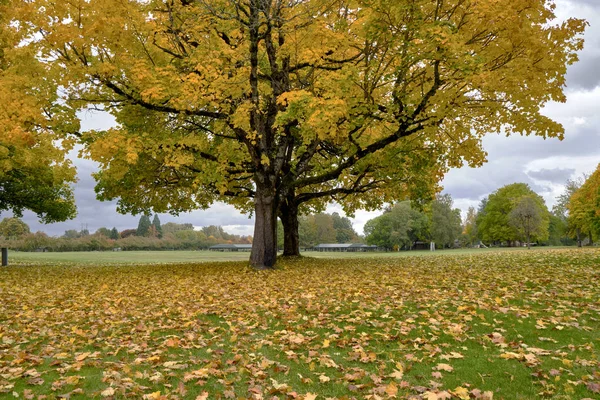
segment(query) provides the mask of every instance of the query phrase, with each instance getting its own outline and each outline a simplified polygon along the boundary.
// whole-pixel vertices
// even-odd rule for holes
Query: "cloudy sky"
[[[553,205],[557,195],[561,193],[566,180],[593,171],[600,162],[600,56],[600,0],[556,0],[558,17],[563,20],[569,16],[587,19],[590,25],[585,34],[585,48],[580,54],[580,61],[569,68],[567,78],[567,103],[546,105],[544,113],[565,126],[565,138],[562,142],[555,139],[545,140],[538,137],[509,137],[489,135],[484,139],[484,147],[488,153],[488,163],[479,169],[463,168],[450,171],[443,181],[444,192],[453,195],[455,206],[465,211],[470,206],[476,206],[482,198],[502,186],[516,182],[525,182],[544,197],[549,207]],[[120,230],[136,227],[139,217],[117,214],[115,203],[96,201],[94,190],[94,181],[89,175],[97,169],[92,161],[74,159],[78,168],[79,180],[75,188],[78,215],[74,220],[48,225],[39,224],[35,215],[26,212],[24,219],[33,231],[41,230],[51,235],[59,236],[69,229],[80,229],[86,225],[91,233],[103,226]],[[191,223],[196,226],[221,225],[229,232],[239,234],[253,234],[253,220],[224,204],[215,204],[210,209],[197,211],[175,217],[160,213],[161,222]],[[98,129],[109,127],[112,121],[108,118],[86,112],[83,116],[83,128]],[[380,213],[358,211],[353,221],[356,231],[362,234],[364,223]],[[339,207],[331,205],[329,211],[340,211]]]

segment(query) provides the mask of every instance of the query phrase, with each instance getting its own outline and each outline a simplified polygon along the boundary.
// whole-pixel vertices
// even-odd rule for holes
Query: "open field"
[[[222,261],[248,261],[250,252],[183,251],[161,251],[77,252],[21,252],[9,251],[9,262],[19,264],[46,264],[69,263],[98,265],[99,264],[149,264],[172,263],[192,263]],[[302,254],[308,257],[333,259],[344,258],[397,258],[421,256],[460,255],[475,255],[500,252],[529,251],[524,248],[493,248],[491,249],[467,249],[447,250],[432,252],[426,250],[416,251],[388,252],[350,252],[346,253],[334,252],[303,252]],[[531,248],[531,251],[545,251],[557,249],[549,247]]]
[[[73,398],[219,399],[223,398],[336,399],[391,398],[436,399],[589,399],[600,398],[600,251],[596,249],[561,249],[550,250],[465,253],[438,252],[433,255],[351,259],[306,259],[282,262],[278,270],[254,272],[243,262],[159,265],[44,265],[20,265],[0,269],[0,397],[49,398],[66,395]]]

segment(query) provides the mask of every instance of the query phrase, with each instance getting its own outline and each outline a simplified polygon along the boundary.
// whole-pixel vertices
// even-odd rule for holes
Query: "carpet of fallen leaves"
[[[0,269],[0,397],[35,398],[254,399],[461,399],[600,398],[600,250],[569,250],[504,252],[456,256],[409,257],[397,259],[314,260],[281,261],[279,270],[257,272],[240,263],[133,266],[18,266]]]

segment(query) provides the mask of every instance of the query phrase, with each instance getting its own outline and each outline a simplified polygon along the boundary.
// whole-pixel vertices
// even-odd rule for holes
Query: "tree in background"
[[[573,218],[570,218],[569,207],[570,200],[573,195],[582,185],[586,178],[585,176],[582,178],[572,179],[568,179],[565,184],[565,188],[562,194],[557,197],[556,203],[553,207],[553,214],[559,218],[561,222],[561,225],[564,225],[566,230],[566,234],[575,238],[579,247],[581,247],[584,234]]]
[[[192,224],[188,223],[181,224],[172,222],[168,222],[161,226],[164,235],[171,233],[174,233],[181,230],[193,230],[194,228]]]
[[[149,217],[147,214],[143,214],[140,218],[136,232],[136,236],[145,237],[145,236],[149,236],[151,227],[152,225]]]
[[[416,241],[427,241],[430,235],[429,231],[430,223],[429,218],[422,212],[412,208],[410,201],[402,201],[386,209],[382,215],[368,221],[365,225],[364,231],[366,240],[368,244],[384,248],[397,250],[402,249],[410,249]]]
[[[158,216],[158,214],[155,214],[153,219],[152,222],[152,228],[153,226],[155,233],[156,231],[156,237],[161,238],[162,238],[163,234],[163,232],[160,220]]]
[[[471,206],[468,210],[463,226],[463,238],[464,242],[470,246],[473,246],[478,239],[477,222],[477,212],[475,208]]]
[[[544,211],[536,200],[529,196],[521,196],[515,203],[508,217],[509,224],[516,230],[519,236],[519,240],[527,242],[527,248],[530,249],[531,241],[531,237],[540,237],[547,236],[548,226],[544,227],[542,215]],[[546,232],[542,231],[545,227]]]
[[[30,229],[28,225],[20,219],[15,217],[10,218],[4,218],[0,223],[0,236],[1,236],[7,239],[17,239],[25,235],[30,233]]]
[[[33,54],[42,54],[52,71],[47,75],[66,88],[66,104],[74,110],[96,104],[107,105],[120,124],[117,128],[83,134],[86,154],[101,164],[102,171],[96,175],[98,197],[118,200],[121,212],[179,212],[207,206],[219,198],[247,211],[253,210],[256,221],[250,262],[257,268],[272,267],[276,259],[276,219],[282,215],[288,253],[298,253],[298,216],[302,207],[320,209],[332,198],[349,210],[376,207],[409,194],[430,196],[448,167],[483,164],[485,157],[480,140],[486,132],[531,133],[545,137],[562,136],[562,127],[539,112],[546,101],[564,101],[565,66],[575,61],[585,22],[571,18],[556,26],[552,4],[545,0],[447,1],[419,1],[359,0],[355,2],[307,1],[127,1],[59,2],[52,0],[16,3],[18,25],[36,39],[29,42]]]
[[[97,229],[95,233],[93,234],[97,235],[101,235],[107,238],[110,238],[111,232],[111,230],[105,227],[100,227],[102,228]]]
[[[331,216],[333,224],[333,227],[336,232],[336,243],[349,243],[354,242],[358,240],[358,236],[354,229],[350,220],[346,217],[342,217],[335,211]]]
[[[18,1],[0,0],[0,97],[2,104],[0,108],[0,212],[10,209],[16,217],[21,217],[24,210],[32,210],[45,224],[74,218],[76,211],[71,184],[75,182],[75,170],[65,155],[72,146],[72,140],[61,140],[60,132],[78,130],[78,125],[69,125],[63,116],[65,107],[57,100],[57,82],[53,79],[48,79],[50,66],[37,61],[37,51],[27,46],[21,46],[24,39],[23,30],[16,30],[14,20]]]
[[[324,213],[306,215],[299,217],[299,234],[300,246],[304,248],[309,248],[321,243],[358,243],[362,240],[353,229],[351,221],[347,217],[343,217],[336,212],[332,214]],[[282,223],[279,233],[283,233],[283,225]],[[283,239],[279,244],[284,245]]]
[[[461,234],[462,228],[462,223],[459,209],[453,209],[453,202],[452,197],[448,194],[438,195],[431,205],[431,222],[430,231],[431,239],[438,245],[442,247],[452,247]]]
[[[588,235],[590,245],[593,244],[594,236],[600,234],[600,163],[597,168],[571,196],[567,205],[568,213],[569,228],[577,233],[584,233]]]
[[[531,190],[531,189],[526,183],[515,183],[502,187],[491,194],[482,203],[483,210],[478,214],[477,221],[477,228],[480,236],[483,241],[494,243],[499,243],[506,242],[510,245],[513,245],[515,241],[519,240],[519,234],[515,227],[510,224],[509,215],[514,208],[523,197],[531,197],[540,210],[541,222],[539,230],[536,230],[533,238],[536,240],[546,240],[548,237],[548,230],[550,217],[543,198]]]
[[[113,227],[111,231],[110,232],[109,238],[113,240],[117,240],[120,239],[120,235],[118,229],[117,231],[116,227]]]

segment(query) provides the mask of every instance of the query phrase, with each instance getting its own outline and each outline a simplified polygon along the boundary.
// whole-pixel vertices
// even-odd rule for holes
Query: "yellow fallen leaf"
[[[448,364],[442,363],[441,363],[436,366],[437,371],[438,370],[440,370],[448,372],[452,372],[453,371],[453,367]]]
[[[326,339],[323,342],[323,343],[322,347],[324,348],[328,348],[330,345],[330,340]]]
[[[196,400],[207,400],[209,395],[209,393],[205,391],[203,392],[194,399]]]
[[[462,387],[459,386],[453,390],[453,393],[454,395],[462,400],[469,400],[470,398],[470,396],[468,391],[466,388]]]
[[[107,388],[101,392],[101,396],[103,397],[107,397],[114,396],[115,392],[115,391],[113,387],[109,387]]]
[[[386,387],[385,392],[389,395],[387,396],[394,397],[396,396],[398,392],[398,388],[396,384],[394,382],[390,382]]]
[[[394,378],[398,380],[401,380],[403,377],[403,372],[399,370],[395,370],[388,376]]]
[[[318,395],[316,394],[311,393],[307,393],[304,397],[304,400],[314,400],[316,399]]]
[[[76,356],[75,359],[77,361],[82,361],[86,359],[91,353],[92,352],[85,352]]]

